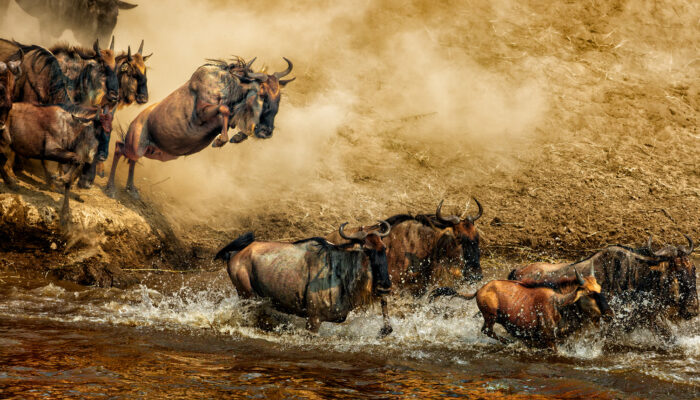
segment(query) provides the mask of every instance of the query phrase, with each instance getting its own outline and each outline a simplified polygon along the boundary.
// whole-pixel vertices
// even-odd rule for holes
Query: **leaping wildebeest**
[[[114,178],[118,161],[121,156],[127,157],[129,164],[129,173],[126,188],[132,195],[138,196],[134,183],[134,169],[137,160],[142,157],[164,161],[199,152],[213,142],[213,147],[222,147],[228,140],[228,128],[237,127],[241,130],[230,141],[238,143],[252,134],[259,138],[270,138],[274,129],[274,119],[278,111],[281,95],[281,88],[293,80],[280,79],[292,71],[292,63],[285,57],[288,67],[285,71],[269,74],[253,72],[250,68],[255,58],[247,63],[240,58],[231,63],[214,60],[198,68],[187,82],[160,102],[152,105],[139,114],[131,124],[123,141],[118,141],[115,146],[112,166],[106,191],[109,196],[115,196]]]
[[[42,41],[47,42],[57,39],[66,30],[71,30],[78,41],[84,45],[89,45],[96,37],[104,42],[111,36],[117,21],[119,11],[133,9],[137,5],[119,0],[15,0],[19,7],[28,14],[38,19]]]
[[[255,296],[271,299],[274,307],[283,312],[307,318],[307,329],[316,333],[322,321],[343,322],[350,311],[376,296],[380,297],[384,322],[380,335],[388,335],[392,330],[388,317],[387,303],[384,297],[392,289],[387,267],[386,249],[382,240],[392,229],[387,222],[380,221],[383,231],[358,232],[348,236],[343,232],[346,222],[339,227],[339,234],[350,242],[343,245],[335,245],[320,237],[314,237],[291,243],[255,241],[253,233],[244,234],[219,251],[215,258],[227,261],[227,271],[239,295],[245,298]]]
[[[489,282],[474,293],[463,295],[449,288],[439,288],[431,293],[431,297],[448,295],[470,300],[476,297],[478,307],[484,319],[482,330],[486,335],[507,344],[508,340],[497,335],[493,329],[495,323],[501,324],[509,334],[521,340],[530,346],[556,348],[556,341],[570,334],[579,327],[578,321],[572,321],[567,317],[570,313],[569,309],[583,298],[594,295],[605,302],[604,297],[593,273],[584,278],[574,268],[575,278],[574,290],[564,294],[547,287],[529,287],[518,281],[504,280],[494,280]]]
[[[690,237],[686,236],[689,246],[667,246],[656,251],[652,250],[651,236],[646,246],[636,249],[620,245],[609,246],[578,262],[557,264],[541,263],[530,264],[511,271],[508,278],[522,281],[527,287],[546,286],[559,289],[561,282],[571,279],[575,270],[588,271],[593,269],[603,289],[603,294],[609,298],[617,316],[614,322],[627,332],[639,326],[645,326],[667,340],[673,336],[665,320],[680,317],[687,320],[698,315],[699,309],[696,282],[696,268],[690,258],[694,245]]]
[[[423,214],[415,215],[403,214],[395,215],[386,219],[392,228],[390,234],[383,240],[386,245],[390,277],[395,287],[407,289],[415,295],[423,294],[428,286],[436,283],[451,284],[453,280],[477,281],[483,279],[480,263],[479,234],[474,224],[483,214],[483,209],[478,200],[474,199],[478,209],[477,215],[462,217],[455,215],[442,215],[443,200],[438,205],[435,214]],[[340,243],[342,238],[335,232],[326,237],[332,242]],[[441,281],[444,277],[448,278],[448,282]]]

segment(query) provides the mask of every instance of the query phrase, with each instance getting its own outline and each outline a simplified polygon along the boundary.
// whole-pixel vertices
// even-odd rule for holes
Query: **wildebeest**
[[[437,288],[430,296],[435,297],[441,295],[455,295],[466,300],[470,300],[476,297],[478,307],[484,317],[483,333],[503,343],[509,342],[495,333],[493,327],[495,323],[501,324],[509,334],[524,341],[528,346],[556,348],[556,340],[564,337],[573,332],[579,325],[572,326],[571,321],[566,316],[567,310],[582,298],[594,295],[605,301],[604,297],[593,273],[584,279],[575,268],[575,289],[565,294],[559,293],[548,287],[527,287],[522,282],[507,280],[496,280],[490,281],[473,294],[460,295],[450,288]]]
[[[538,263],[525,266],[511,271],[509,278],[523,281],[527,286],[544,286],[557,287],[562,280],[570,279],[575,268],[584,271],[593,268],[606,296],[610,299],[617,316],[616,323],[626,330],[631,330],[641,325],[650,327],[654,332],[667,339],[671,337],[670,330],[665,322],[666,318],[674,319],[679,316],[685,319],[690,319],[698,315],[699,309],[696,282],[696,269],[689,257],[694,248],[692,240],[686,235],[689,246],[667,246],[654,252],[651,247],[651,236],[646,246],[636,249],[620,245],[609,246],[578,262],[567,264],[556,264]]]
[[[23,53],[21,74],[17,77],[13,98],[13,102],[31,102],[37,104],[51,105],[58,104],[71,104],[72,100],[69,95],[67,87],[67,80],[56,57],[48,50],[40,46],[32,45],[25,45],[17,42],[4,39],[0,39],[0,61],[8,62],[16,59]]]
[[[384,326],[379,334],[386,335],[393,331],[388,319],[387,303],[383,296],[391,291],[391,282],[387,269],[386,249],[382,241],[391,229],[387,222],[379,221],[385,231],[358,232],[348,237],[344,232],[345,223],[340,226],[339,234],[351,242],[343,245],[335,245],[320,237],[314,237],[291,243],[255,241],[252,232],[242,235],[218,252],[215,258],[227,261],[227,271],[239,295],[245,298],[256,296],[271,299],[275,308],[284,312],[307,318],[307,329],[316,333],[322,321],[343,322],[351,310],[359,306],[373,296],[381,297]],[[354,247],[359,244],[360,250]]]
[[[119,10],[128,10],[137,6],[121,0],[15,0],[20,7],[28,14],[38,19],[43,41],[48,42],[60,37],[65,30],[71,30],[78,41],[84,45],[88,45],[96,38],[105,41],[111,36],[117,21]]]
[[[28,103],[15,103],[8,119],[7,128],[10,138],[10,144],[0,149],[0,174],[8,186],[16,186],[16,181],[6,173],[4,166],[10,151],[23,157],[42,160],[48,181],[52,180],[44,161],[49,160],[69,165],[68,171],[57,179],[63,184],[65,189],[63,206],[60,215],[61,224],[65,225],[70,215],[69,203],[70,189],[82,166],[92,161],[97,149],[97,130],[111,131],[111,114],[97,110],[89,111],[76,107],[56,106],[41,106]]]
[[[417,295],[422,294],[430,284],[437,283],[445,274],[451,279],[481,280],[482,274],[480,263],[479,235],[474,224],[483,214],[483,209],[478,200],[474,199],[478,209],[478,214],[461,218],[456,215],[443,216],[442,211],[443,200],[440,202],[434,214],[423,214],[415,215],[403,214],[395,215],[386,219],[392,226],[390,235],[383,240],[386,245],[390,276],[395,287],[405,288]],[[332,242],[340,243],[341,237],[335,232],[326,237]]]
[[[129,160],[129,175],[126,188],[133,195],[138,196],[133,180],[136,161],[142,157],[165,161],[198,152],[214,141],[213,147],[222,147],[228,140],[228,128],[237,126],[241,131],[232,138],[231,142],[241,142],[251,133],[260,138],[269,138],[274,128],[274,118],[277,113],[281,96],[280,90],[288,81],[278,79],[291,72],[292,64],[288,61],[288,70],[273,74],[255,73],[250,68],[254,59],[247,63],[240,58],[231,63],[214,60],[198,68],[186,83],[159,103],[153,104],[140,113],[131,124],[123,141],[118,141],[115,146],[112,168],[106,190],[108,195],[115,196],[114,178],[119,157],[124,156]]]
[[[9,144],[10,140],[10,136],[6,129],[6,122],[13,105],[13,95],[16,78],[21,72],[21,59],[13,61],[7,63],[0,61],[0,146],[3,142]]]

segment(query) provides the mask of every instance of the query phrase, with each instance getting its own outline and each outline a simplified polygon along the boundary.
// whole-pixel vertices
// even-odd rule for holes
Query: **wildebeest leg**
[[[390,323],[388,316],[388,304],[386,299],[383,295],[381,298],[381,304],[383,320],[384,324],[382,328],[379,333],[379,337],[384,337],[388,335],[394,331]]]
[[[105,188],[105,192],[109,197],[114,198],[116,193],[115,184],[115,176],[118,163],[119,160],[123,154],[123,150],[124,144],[120,142],[115,143],[115,147],[113,155],[113,162],[110,173],[109,177],[108,182]]]
[[[310,332],[317,333],[319,330],[321,323],[320,318],[316,315],[312,315],[307,318],[306,327],[306,329],[310,331]]]
[[[18,187],[16,179],[8,174],[8,172],[5,168],[5,164],[7,163],[7,156],[0,150],[0,175],[7,186],[13,189],[17,189]]]
[[[78,184],[79,188],[87,189],[91,187],[94,181],[96,173],[96,166],[99,161],[94,161],[91,163],[87,164],[83,167],[81,175]]]
[[[54,182],[55,177],[52,175],[49,169],[47,164],[47,160],[43,159],[41,161],[42,167],[44,171],[46,183],[47,186],[50,191],[57,191]]]
[[[206,122],[217,116],[221,118],[222,126],[221,134],[215,140],[212,145],[214,147],[221,147],[229,140],[228,135],[230,111],[228,107],[224,105],[218,105],[202,102],[197,105],[197,115],[200,121]]]
[[[488,336],[496,340],[497,340],[503,344],[509,344],[508,340],[497,335],[493,329],[494,325],[496,321],[495,316],[490,314],[482,312],[484,319],[484,324],[482,327],[481,331]]]
[[[126,191],[131,194],[134,198],[138,199],[140,197],[138,191],[135,187],[134,182],[134,171],[136,163],[136,161],[134,160],[128,160],[129,166],[129,172],[126,187]]]
[[[70,220],[70,210],[69,206],[70,190],[73,183],[76,180],[81,169],[81,165],[77,164],[72,166],[67,174],[69,178],[65,181],[64,190],[64,199],[62,209],[60,213],[59,221],[62,227],[67,228]]]

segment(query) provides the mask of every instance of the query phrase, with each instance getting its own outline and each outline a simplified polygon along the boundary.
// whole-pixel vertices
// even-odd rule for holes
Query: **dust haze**
[[[315,235],[346,221],[363,222],[403,211],[428,212],[444,197],[451,210],[461,211],[471,195],[492,201],[487,207],[514,210],[513,220],[532,218],[548,220],[550,205],[577,205],[568,193],[555,192],[560,181],[550,175],[550,162],[579,187],[585,176],[596,177],[630,167],[629,152],[617,142],[620,137],[654,135],[666,129],[686,135],[681,122],[660,123],[650,116],[656,105],[640,106],[637,100],[680,102],[697,95],[698,24],[700,11],[692,2],[592,2],[588,5],[524,3],[507,0],[435,3],[427,0],[250,2],[168,0],[140,2],[134,10],[121,12],[115,31],[117,49],[135,48],[145,39],[145,53],[155,53],[148,61],[150,102],[159,101],[185,82],[205,58],[257,57],[255,69],[284,70],[283,55],[294,61],[294,81],[285,88],[272,139],[252,139],[165,163],[141,158],[136,171],[136,183],[148,201],[159,205],[185,235],[191,227],[200,225],[223,231],[266,230],[265,223],[277,227],[271,237]],[[35,22],[12,5],[0,33],[24,41],[39,41]],[[125,128],[142,108],[134,107],[118,112],[116,124]],[[674,154],[699,148],[696,140],[682,147],[680,136]],[[117,187],[122,190],[126,177],[125,163],[117,172]],[[694,104],[675,107],[695,118]],[[691,94],[673,96],[669,90],[679,85]],[[643,122],[624,122],[641,111]],[[590,197],[599,201],[601,191],[590,187]],[[553,177],[552,185],[541,183]],[[72,40],[70,31],[62,39]]]

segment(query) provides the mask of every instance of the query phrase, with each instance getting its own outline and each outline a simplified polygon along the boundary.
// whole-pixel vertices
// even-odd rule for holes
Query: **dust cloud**
[[[295,62],[292,75],[298,78],[285,89],[272,140],[252,139],[165,163],[142,159],[136,169],[136,184],[146,196],[162,202],[172,219],[187,223],[226,224],[228,214],[279,213],[281,208],[292,208],[291,212],[320,213],[328,209],[341,218],[376,218],[387,212],[402,211],[418,195],[431,205],[445,192],[432,192],[439,184],[413,186],[416,182],[469,179],[468,165],[454,158],[498,151],[498,164],[509,164],[510,150],[524,151],[522,139],[532,135],[548,107],[547,95],[536,73],[524,80],[490,69],[458,46],[471,35],[488,36],[493,32],[470,31],[468,24],[444,23],[449,9],[434,10],[431,1],[414,2],[404,11],[401,2],[344,1],[340,2],[200,2],[174,0],[165,2],[141,2],[136,9],[121,12],[115,32],[117,49],[136,48],[144,38],[146,54],[153,52],[148,73],[151,102],[158,101],[183,84],[205,59],[237,55],[247,58],[258,57],[255,67],[284,70],[283,55]],[[13,5],[0,33],[26,42],[39,41],[35,23]],[[125,128],[143,107],[133,107],[118,112],[115,124]],[[117,177],[118,187],[123,187],[127,168],[121,165]],[[70,31],[61,39],[72,41]],[[329,227],[340,221],[330,220]]]

